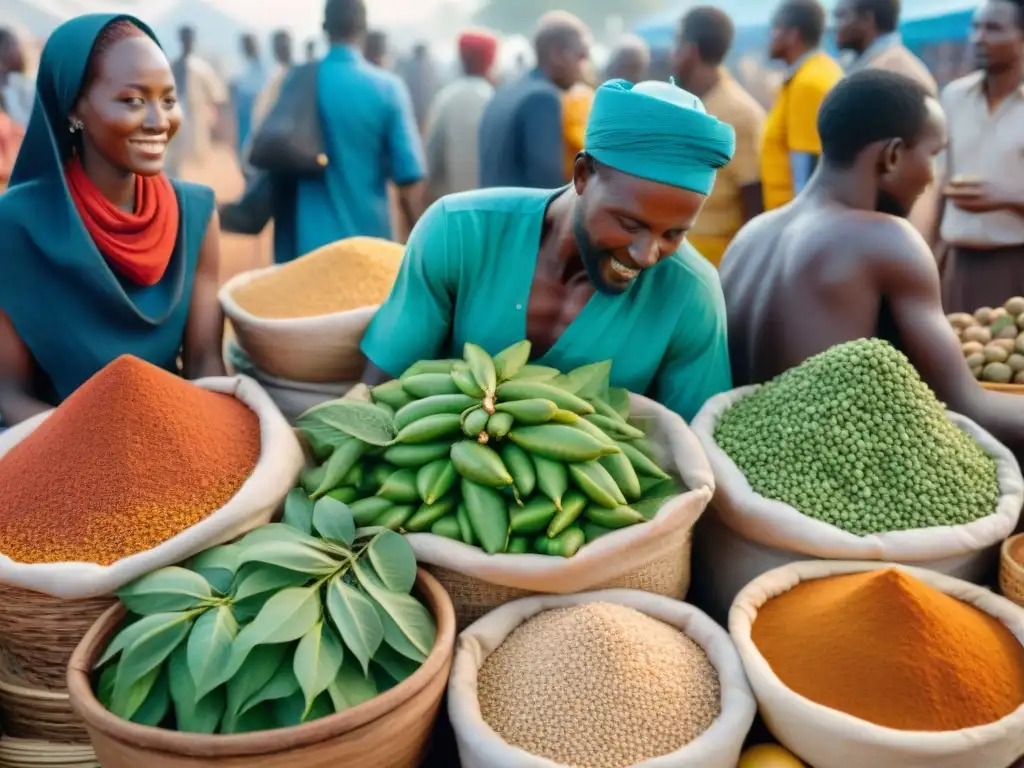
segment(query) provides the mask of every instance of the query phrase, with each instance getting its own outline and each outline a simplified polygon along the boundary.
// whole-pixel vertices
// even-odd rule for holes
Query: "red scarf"
[[[180,214],[178,202],[173,187],[165,175],[136,178],[134,211],[129,213],[118,208],[108,200],[88,177],[77,155],[67,164],[66,177],[71,196],[86,228],[97,247],[113,268],[132,281],[143,286],[154,286],[165,273],[177,241]]]

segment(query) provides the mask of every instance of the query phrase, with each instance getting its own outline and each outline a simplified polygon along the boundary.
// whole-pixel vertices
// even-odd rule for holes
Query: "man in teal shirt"
[[[586,150],[577,157],[572,184],[559,190],[491,189],[448,196],[435,203],[412,232],[394,289],[369,326],[361,347],[369,361],[364,381],[373,384],[401,374],[415,360],[457,356],[466,342],[478,344],[492,354],[523,338],[530,339],[536,363],[566,370],[595,361],[612,359],[612,384],[653,398],[690,420],[709,397],[731,388],[724,299],[716,270],[684,241],[714,183],[716,170],[730,162],[735,144],[733,129],[705,112],[699,99],[669,83],[647,82],[635,85],[619,80],[606,83],[597,91],[585,139]]]

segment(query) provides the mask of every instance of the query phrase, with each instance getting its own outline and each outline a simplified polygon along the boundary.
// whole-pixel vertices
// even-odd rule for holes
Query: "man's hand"
[[[946,197],[957,207],[965,211],[979,213],[1006,210],[1024,212],[1024,194],[1020,189],[1003,182],[987,181],[974,179],[964,180],[954,180],[943,190]]]

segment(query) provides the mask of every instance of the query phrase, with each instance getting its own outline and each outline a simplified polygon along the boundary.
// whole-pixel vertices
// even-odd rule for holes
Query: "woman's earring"
[[[80,119],[76,118],[71,118],[69,126],[69,130],[72,134],[77,132],[83,129],[84,125]]]

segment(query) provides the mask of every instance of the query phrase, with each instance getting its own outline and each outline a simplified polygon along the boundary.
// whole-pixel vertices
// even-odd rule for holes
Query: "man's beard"
[[[611,257],[612,252],[595,245],[587,232],[583,222],[583,212],[578,200],[573,215],[573,234],[583,267],[591,283],[598,292],[613,295],[621,293],[623,289],[609,284],[602,273],[601,266],[605,259]]]

